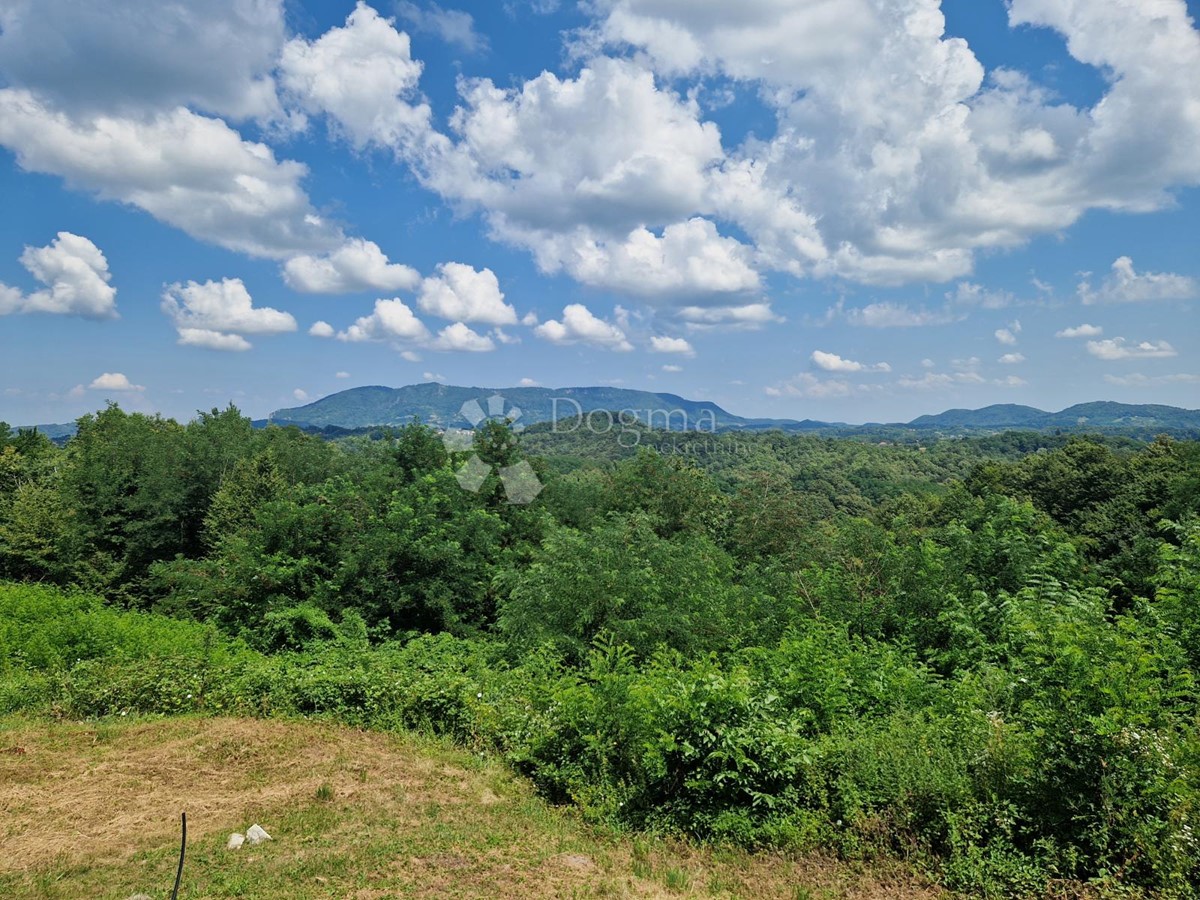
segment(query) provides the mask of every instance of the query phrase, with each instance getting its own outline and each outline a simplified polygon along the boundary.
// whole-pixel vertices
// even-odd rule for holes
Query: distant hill
[[[462,411],[463,405],[475,400],[488,412],[488,397],[500,397],[503,405],[495,410],[512,417],[514,408],[520,411],[520,424],[573,421],[579,414],[630,411],[641,421],[663,430],[800,429],[806,425],[790,420],[753,419],[737,416],[710,402],[689,400],[677,395],[611,387],[569,387],[561,388],[527,387],[495,388],[449,386],[433,382],[397,388],[374,386],[349,389],[298,408],[278,410],[270,416],[270,422],[318,428],[357,428],[406,424],[414,420],[440,427],[467,426]],[[828,427],[825,423],[809,423],[817,428]]]
[[[1058,412],[1046,412],[1027,406],[1008,404],[995,405],[976,410],[954,409],[935,415],[926,415],[913,420],[908,426],[913,429],[944,432],[1011,430],[1077,430],[1168,433],[1192,435],[1200,433],[1200,411],[1160,405],[1135,405],[1103,401],[1075,405]]]
[[[917,440],[998,433],[1006,431],[1105,433],[1147,439],[1163,433],[1177,437],[1200,439],[1200,411],[1161,405],[1100,401],[1078,404],[1055,413],[1020,404],[997,404],[978,409],[953,409],[901,423],[855,425],[817,421],[741,417],[707,401],[690,400],[677,395],[604,386],[555,388],[529,387],[496,388],[452,386],[432,382],[396,388],[380,386],[359,387],[339,392],[304,406],[279,410],[253,425],[294,425],[332,438],[381,426],[401,426],[414,420],[437,427],[466,427],[462,405],[475,400],[489,414],[489,398],[497,397],[504,413],[526,426],[558,420],[562,429],[579,414],[599,416],[593,427],[604,427],[604,413],[625,411],[656,430],[747,431],[781,430],[786,432],[891,440]],[[76,431],[74,424],[36,426],[60,444]]]
[[[690,400],[676,395],[610,387],[574,387],[560,388],[524,387],[503,388],[463,387],[429,383],[396,388],[376,386],[350,389],[297,408],[278,410],[269,421],[315,429],[353,429],[405,424],[414,420],[440,427],[464,426],[462,405],[474,400],[486,406],[488,397],[503,397],[505,415],[518,408],[522,425],[571,420],[578,413],[630,410],[643,422],[661,430],[777,430],[845,436],[949,436],[1010,431],[1095,431],[1146,436],[1162,433],[1191,437],[1200,436],[1200,411],[1157,405],[1133,405],[1102,401],[1076,405],[1056,413],[1016,404],[998,404],[976,410],[956,409],[902,423],[854,425],[806,420],[747,418],[734,414],[711,402]]]

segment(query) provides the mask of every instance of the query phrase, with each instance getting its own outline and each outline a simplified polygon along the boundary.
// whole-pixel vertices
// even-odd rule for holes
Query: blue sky
[[[201,0],[188,4],[0,0],[0,419],[15,423],[65,422],[108,401],[183,418],[230,401],[255,417],[356,385],[430,381],[487,386],[619,384],[717,401],[740,415],[890,422],[953,407],[1015,401],[1051,410],[1094,398],[1200,407],[1200,335],[1192,311],[1200,294],[1200,42],[1193,3],[1171,0],[632,0],[374,3]]]

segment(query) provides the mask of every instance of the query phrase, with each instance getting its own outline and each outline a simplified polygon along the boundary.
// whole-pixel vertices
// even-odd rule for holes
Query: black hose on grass
[[[179,860],[176,877],[173,890],[171,896],[171,900],[177,900],[183,872],[187,833],[186,812],[181,812],[181,823],[182,833]]]

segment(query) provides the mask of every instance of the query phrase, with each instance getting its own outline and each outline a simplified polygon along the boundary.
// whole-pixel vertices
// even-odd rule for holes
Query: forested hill
[[[489,398],[500,397],[502,413],[526,424],[572,419],[581,412],[631,410],[641,421],[676,430],[701,430],[741,428],[799,428],[803,424],[789,420],[751,419],[733,415],[712,402],[685,399],[677,395],[611,387],[509,387],[505,388],[467,387],[427,383],[394,388],[374,386],[349,389],[298,408],[277,410],[269,419],[276,424],[295,424],[300,426],[353,428],[407,424],[414,419],[437,427],[468,425],[463,416],[462,405],[476,400],[486,412]]]
[[[308,428],[356,428],[405,424],[414,420],[437,426],[463,425],[462,404],[475,400],[486,409],[488,397],[502,396],[506,416],[519,409],[521,425],[568,420],[578,412],[631,410],[641,421],[661,430],[771,430],[852,435],[885,436],[898,432],[948,436],[1016,430],[1037,431],[1101,431],[1150,437],[1161,432],[1183,437],[1200,436],[1200,411],[1160,405],[1134,405],[1103,401],[1079,404],[1055,413],[1026,406],[1004,403],[976,410],[954,409],[935,415],[925,415],[906,423],[853,425],[805,420],[747,418],[731,413],[713,403],[686,399],[676,395],[610,387],[524,387],[502,388],[465,387],[429,383],[395,388],[376,386],[345,390],[302,407],[277,410],[269,419],[278,424],[293,424]]]
[[[670,394],[611,387],[517,388],[466,387],[427,383],[396,388],[372,385],[341,391],[301,407],[278,410],[255,425],[290,425],[335,436],[348,431],[407,424],[414,420],[437,427],[467,426],[462,404],[477,401],[481,411],[490,415],[489,399],[496,398],[502,414],[525,426],[556,421],[570,423],[579,413],[622,412],[657,430],[722,432],[775,430],[841,437],[922,440],[944,437],[978,436],[1010,431],[1081,433],[1104,433],[1146,439],[1165,433],[1177,438],[1200,438],[1200,411],[1152,404],[1127,404],[1105,401],[1078,404],[1058,412],[1048,412],[1025,405],[999,404],[977,409],[953,409],[934,415],[924,415],[906,423],[870,423],[857,425],[810,420],[751,418],[736,415],[711,402],[693,400]],[[60,444],[75,433],[75,424],[36,426],[41,433]]]
[[[957,429],[976,430],[1038,430],[1061,429],[1137,430],[1156,429],[1161,432],[1194,432],[1200,429],[1200,411],[1155,404],[1126,404],[1108,401],[1099,401],[1074,405],[1058,412],[1045,412],[1032,407],[1013,404],[998,404],[976,410],[954,409],[935,415],[921,416],[909,423],[910,428],[949,431]]]

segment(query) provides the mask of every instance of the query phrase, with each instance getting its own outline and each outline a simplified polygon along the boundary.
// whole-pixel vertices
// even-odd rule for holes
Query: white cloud
[[[66,232],[60,232],[50,245],[38,248],[27,246],[20,259],[22,264],[45,288],[24,296],[19,290],[0,283],[0,316],[15,312],[75,315],[90,318],[117,318],[115,299],[116,291],[109,283],[111,278],[106,257],[93,242],[86,238]]]
[[[420,280],[419,272],[405,265],[391,263],[388,258],[374,242],[359,238],[348,240],[336,250],[324,256],[301,255],[288,260],[284,266],[284,277],[287,284],[295,290],[307,293],[338,294],[370,290],[391,291],[414,289]]]
[[[953,292],[949,292],[945,295],[949,303],[967,307],[973,307],[985,309],[1000,309],[1014,305],[1017,301],[1016,297],[1008,291],[998,290],[989,290],[978,284],[970,282],[959,282]]]
[[[897,380],[896,385],[901,388],[907,390],[927,391],[938,390],[964,384],[979,384],[985,381],[978,373],[970,371],[962,371],[951,373],[942,373],[930,371],[926,371],[919,377],[904,375]]]
[[[1200,384],[1200,374],[1179,373],[1159,376],[1148,376],[1138,373],[1134,373],[1124,376],[1119,376],[1108,374],[1104,376],[1106,382],[1120,387],[1150,388],[1181,384]]]
[[[332,325],[322,320],[313,323],[308,332],[311,336],[322,338],[331,338],[335,336],[336,332]]]
[[[1116,360],[1158,358],[1169,358],[1178,355],[1176,350],[1166,341],[1144,341],[1134,345],[1129,345],[1123,337],[1086,342],[1087,349],[1090,354],[1104,360]]]
[[[1182,0],[1011,0],[1009,24],[1051,27],[1064,36],[1071,56],[1105,74],[1106,95],[1092,108],[1075,108],[1011,69],[986,72],[964,40],[947,36],[940,0],[848,0],[844,3],[761,0],[736,4],[712,2],[665,3],[660,0],[595,0],[596,23],[576,42],[577,53],[586,56],[608,46],[638,51],[638,58],[670,80],[721,74],[755,88],[776,114],[776,134],[768,140],[749,139],[722,161],[718,172],[752,171],[750,206],[722,196],[720,212],[749,232],[767,264],[801,274],[808,270],[873,283],[943,280],[968,274],[978,249],[1018,245],[1036,234],[1059,232],[1092,208],[1139,212],[1167,205],[1170,187],[1200,182],[1200,160],[1192,150],[1200,141],[1200,41]],[[813,252],[815,245],[831,248],[825,257]]]
[[[930,310],[923,308],[915,309],[888,301],[870,304],[864,307],[847,309],[841,312],[850,325],[874,328],[898,328],[921,327],[948,324],[961,318],[948,310]]]
[[[1016,375],[1010,375],[999,379],[995,379],[991,382],[997,386],[1006,387],[1023,387],[1028,385],[1028,381]]]
[[[812,362],[819,368],[826,371],[845,373],[872,372],[890,372],[892,367],[886,362],[870,365],[844,358],[838,355],[815,349],[811,355]]]
[[[879,386],[854,384],[842,379],[821,379],[811,373],[802,373],[787,381],[765,388],[765,394],[774,397],[799,397],[811,399],[823,399],[849,397],[857,393],[864,393],[877,389]]]
[[[655,352],[687,355],[692,356],[695,352],[690,342],[683,338],[664,336],[652,336],[650,340],[650,347]]]
[[[751,249],[732,238],[720,235],[712,221],[695,216],[687,221],[666,225],[660,237],[641,225],[618,239],[605,239],[585,225],[564,233],[529,236],[539,267],[549,273],[565,270],[578,282],[647,298],[742,293],[757,290],[761,280],[751,264]]]
[[[438,265],[437,275],[422,280],[417,302],[422,311],[442,318],[467,322],[480,322],[496,325],[515,325],[518,321],[514,307],[505,303],[496,275],[488,268],[477,271],[470,266],[455,262]]]
[[[661,367],[663,372],[670,373],[678,373],[683,371],[683,367],[678,365],[666,364]]]
[[[143,386],[131,383],[127,376],[122,373],[110,373],[106,372],[94,379],[87,387],[92,390],[123,392],[143,392],[147,389]]]
[[[540,386],[540,382],[539,382],[534,379],[526,377],[519,380],[519,386],[524,387],[535,387]]]
[[[179,332],[179,344],[205,347],[211,349],[241,351],[251,347],[243,335],[271,335],[296,331],[298,327],[295,318],[288,313],[265,307],[254,308],[252,299],[241,280],[225,278],[220,281],[176,283],[166,287],[162,296],[162,309]]]
[[[252,349],[252,344],[241,335],[220,332],[209,329],[182,327],[177,329],[178,335],[178,344],[185,346],[191,346],[214,350],[230,352],[244,352]]]
[[[1078,294],[1085,305],[1099,304],[1193,299],[1200,294],[1200,284],[1193,278],[1179,274],[1146,272],[1140,274],[1136,272],[1131,257],[1123,256],[1113,262],[1109,276],[1105,278],[1098,290],[1093,289],[1087,277],[1078,285]]]
[[[409,37],[364,3],[359,2],[342,27],[333,28],[313,42],[297,37],[286,44],[281,52],[279,81],[289,100],[311,115],[328,115],[336,131],[360,149],[370,144],[396,149],[409,144],[429,129],[430,107],[420,100],[417,88],[423,64],[411,57]]]
[[[339,340],[350,342],[379,341],[394,341],[414,343],[423,342],[429,338],[429,331],[406,304],[398,298],[376,300],[372,314],[358,319],[353,325],[337,335]]]
[[[632,61],[598,57],[568,80],[546,71],[517,88],[503,89],[486,78],[461,82],[462,103],[450,122],[457,138],[431,137],[415,155],[423,183],[447,198],[482,210],[496,238],[530,249],[543,272],[564,271],[584,283],[649,297],[687,293],[730,293],[756,289],[759,283],[749,248],[718,233],[715,224],[704,216],[711,207],[711,174],[724,155],[717,126],[700,122],[698,104],[657,86],[653,75]]]
[[[1001,356],[998,361],[1002,364],[1010,365],[1013,364],[1018,364],[1026,361],[1026,357],[1021,352],[1015,352],[1013,353],[1008,353]]]
[[[1098,337],[1103,334],[1103,328],[1099,326],[1085,323],[1078,326],[1070,327],[1065,328],[1055,333],[1055,337],[1071,339],[1076,338],[1085,338]]]
[[[461,321],[447,326],[439,331],[438,335],[428,346],[435,350],[457,352],[492,352],[495,348],[495,344],[490,337],[478,334]]]
[[[689,330],[757,330],[768,324],[782,322],[782,318],[773,312],[768,302],[760,302],[736,306],[719,306],[715,307],[685,306],[677,311],[678,318],[685,322]]]
[[[619,327],[596,317],[584,304],[570,304],[564,308],[561,321],[550,320],[536,327],[533,331],[540,337],[556,344],[570,344],[581,343],[617,351],[629,351],[633,349],[624,332]]]
[[[72,0],[4,0],[0,5],[0,72],[10,85],[28,88],[68,111],[90,110],[118,114],[140,114],[148,108],[169,109],[185,105],[232,118],[272,119],[280,113],[271,71],[287,33],[282,0],[191,0],[187,3],[165,3],[160,0],[123,0],[119,3],[77,3]]]
[[[338,339],[349,342],[390,341],[400,349],[407,345],[409,349],[402,349],[402,357],[415,363],[422,358],[410,348],[417,346],[439,351],[458,352],[489,352],[495,349],[495,342],[492,337],[475,332],[463,322],[456,322],[441,329],[435,336],[401,299],[377,299],[372,315],[360,318],[344,331],[337,334]]]
[[[294,399],[301,402],[305,402],[309,400],[309,396],[307,392],[302,389],[298,388],[292,391]]]
[[[994,333],[997,341],[999,341],[1007,347],[1013,347],[1016,342],[1016,335],[1014,330],[1005,328],[997,328]]]
[[[49,107],[25,90],[0,88],[0,143],[12,149],[22,169],[64,177],[69,185],[140,209],[196,238],[253,256],[279,258],[328,250],[341,242],[340,233],[317,217],[301,184],[308,170],[295,161],[277,161],[272,150],[264,144],[245,141],[223,121],[204,117],[182,108],[137,118],[81,113],[72,117]]]
[[[436,3],[429,3],[427,9],[407,0],[400,0],[396,5],[398,15],[417,32],[433,33],[447,43],[461,47],[465,52],[474,53],[488,50],[488,40],[475,30],[473,17],[468,12],[442,8]]]
[[[344,371],[340,371],[335,374],[335,378],[340,379],[347,379],[351,377],[349,372]]]

